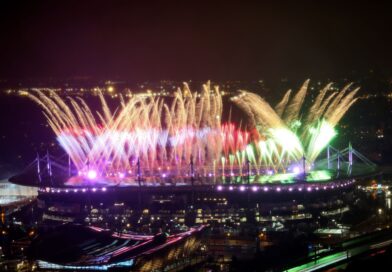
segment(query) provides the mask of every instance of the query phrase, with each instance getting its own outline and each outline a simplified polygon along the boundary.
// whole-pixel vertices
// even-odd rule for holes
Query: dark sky
[[[392,73],[392,8],[382,1],[361,2],[357,1],[282,1],[258,1],[236,1],[162,1],[158,3],[145,1],[0,1],[0,78],[91,76],[97,78],[118,77],[131,80],[184,79],[252,79],[289,76],[302,77],[338,77],[348,75],[354,70],[363,73],[373,69],[388,74]]]

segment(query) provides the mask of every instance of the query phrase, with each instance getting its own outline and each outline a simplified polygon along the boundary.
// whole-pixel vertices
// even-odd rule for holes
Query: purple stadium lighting
[[[220,191],[222,191],[223,188],[220,184],[218,187],[217,185],[217,190]]]

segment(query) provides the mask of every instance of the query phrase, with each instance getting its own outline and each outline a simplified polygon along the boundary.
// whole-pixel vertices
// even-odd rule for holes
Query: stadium
[[[146,211],[158,218],[165,218],[170,222],[191,226],[195,224],[257,222],[275,221],[274,215],[285,216],[289,219],[302,220],[311,218],[314,211],[339,211],[346,205],[342,197],[354,190],[356,181],[379,174],[376,165],[369,161],[348,143],[348,147],[341,150],[332,147],[331,142],[337,135],[335,127],[356,99],[357,89],[351,90],[351,83],[339,91],[331,90],[332,84],[328,84],[307,102],[309,79],[302,86],[297,93],[287,92],[274,108],[257,94],[240,90],[237,95],[231,96],[228,102],[240,109],[247,120],[246,124],[233,122],[231,109],[227,115],[219,87],[211,87],[210,83],[205,84],[201,93],[191,91],[187,84],[168,99],[156,97],[150,93],[120,95],[117,107],[110,106],[102,92],[97,93],[101,106],[97,112],[81,98],[62,98],[53,90],[34,90],[27,96],[40,106],[61,147],[65,150],[65,155],[58,157],[48,154],[37,154],[37,158],[18,175],[11,178],[10,183],[38,187],[38,207],[44,211],[43,217],[44,221],[89,223],[93,220],[112,220],[113,214],[133,220],[139,225],[143,216],[136,215]],[[91,215],[91,210],[96,210],[96,215]]]
[[[38,206],[43,212],[42,218],[45,222],[81,224],[86,227],[66,225],[32,244],[33,252],[40,252],[39,256],[30,256],[41,269],[88,269],[92,270],[133,269],[140,271],[169,265],[161,261],[175,252],[195,257],[199,247],[201,229],[208,225],[214,230],[237,231],[241,225],[252,223],[263,227],[263,231],[278,231],[297,222],[310,221],[318,214],[332,214],[346,209],[346,193],[354,190],[356,181],[378,174],[377,166],[349,145],[340,151],[330,144],[337,135],[335,127],[356,99],[357,89],[351,90],[351,84],[335,92],[329,83],[307,102],[309,80],[294,95],[289,90],[274,108],[257,94],[244,91],[230,97],[229,102],[241,110],[248,122],[234,122],[232,112],[226,113],[221,90],[206,83],[201,93],[191,91],[186,83],[168,99],[146,94],[124,94],[114,108],[107,102],[103,93],[99,92],[100,110],[96,111],[82,98],[61,98],[56,92],[48,90],[34,90],[27,96],[39,105],[65,154],[59,157],[49,153],[41,154],[19,174],[9,179],[14,184],[38,187]],[[62,237],[64,233],[75,237],[77,246],[86,250],[75,255],[70,259],[55,259],[55,252],[64,250],[51,243],[51,237]],[[152,237],[151,233],[161,233],[165,228],[174,234],[157,243],[161,236]],[[79,231],[94,238],[94,244],[90,245],[88,239],[77,236]],[[136,238],[129,234],[131,230],[150,234]],[[147,245],[143,252],[139,250],[140,238]],[[124,254],[117,258],[108,258],[119,250]],[[95,252],[102,252],[102,259],[96,259]],[[118,240],[126,246],[119,249]],[[120,236],[113,240],[117,229]],[[137,264],[148,263],[143,269]],[[52,248],[45,251],[40,248]]]

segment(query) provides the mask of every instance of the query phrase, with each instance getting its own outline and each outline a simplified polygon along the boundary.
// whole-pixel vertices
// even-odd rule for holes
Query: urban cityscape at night
[[[387,2],[315,1],[174,1],[151,2],[115,1],[3,1],[0,5],[0,120],[0,202],[1,212],[0,235],[0,271],[152,271],[156,272],[319,271],[388,271],[392,263],[392,145],[392,67],[391,8]]]

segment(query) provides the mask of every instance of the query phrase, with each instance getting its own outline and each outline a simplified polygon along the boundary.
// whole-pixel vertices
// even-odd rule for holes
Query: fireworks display
[[[274,172],[286,172],[289,166],[304,160],[309,167],[336,134],[334,127],[349,108],[356,100],[355,95],[358,89],[348,91],[352,85],[348,85],[338,92],[330,91],[331,83],[324,87],[316,97],[310,107],[304,107],[309,81],[306,81],[294,96],[289,90],[274,108],[257,94],[241,90],[239,94],[230,99],[249,116],[249,123],[243,128],[232,123],[222,121],[223,107],[222,96],[218,87],[211,87],[210,83],[204,84],[202,92],[192,92],[187,84],[177,90],[169,101],[151,96],[129,94],[125,98],[120,95],[118,107],[113,110],[109,106],[103,94],[99,92],[98,96],[101,104],[101,110],[94,112],[82,98],[62,98],[54,91],[36,90],[28,96],[41,106],[50,126],[55,133],[60,144],[69,156],[81,177],[92,179],[99,177],[110,177],[117,182],[134,182],[137,168],[145,177],[173,175],[181,177],[195,174],[204,176],[231,175],[242,175],[247,166],[258,174]]]
[[[336,134],[334,128],[347,111],[357,99],[355,96],[359,88],[349,91],[351,84],[346,85],[341,91],[335,91],[329,94],[331,87],[331,83],[322,88],[309,108],[303,107],[308,90],[309,80],[307,80],[296,94],[290,100],[291,94],[291,89],[286,93],[281,101],[273,108],[262,98],[256,94],[241,90],[239,95],[232,98],[232,101],[245,111],[249,117],[251,122],[257,129],[259,135],[260,141],[252,144],[253,148],[249,148],[252,152],[258,154],[250,156],[255,164],[271,165],[275,169],[284,169],[291,163],[305,159],[308,166],[311,166],[320,153],[330,142]]]

